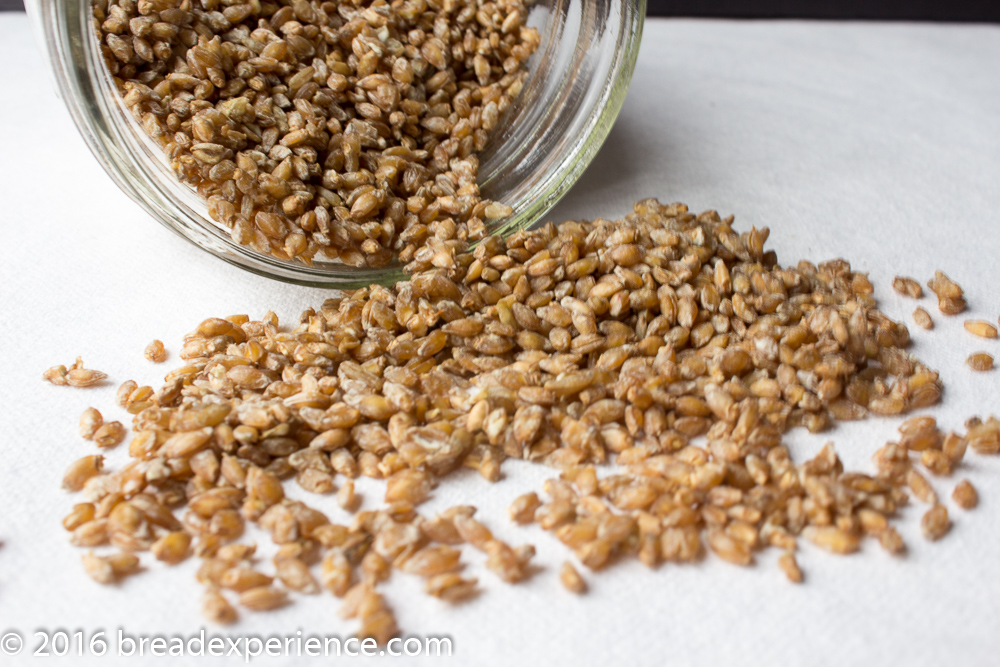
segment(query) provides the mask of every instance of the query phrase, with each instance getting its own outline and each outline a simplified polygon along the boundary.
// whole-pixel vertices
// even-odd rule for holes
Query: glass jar
[[[511,217],[491,222],[490,233],[506,235],[539,221],[581,176],[607,136],[622,106],[635,64],[645,13],[645,0],[538,0],[532,7],[527,24],[537,28],[542,41],[529,62],[529,74],[521,93],[493,132],[486,148],[480,154],[479,186],[483,197],[510,205],[514,211]],[[48,56],[56,88],[91,151],[118,186],[162,224],[215,256],[259,275],[308,286],[342,288],[397,281],[404,276],[398,263],[377,269],[351,267],[335,261],[316,262],[311,266],[266,255],[232,241],[227,230],[210,219],[204,199],[174,175],[161,151],[126,110],[103,63],[91,23],[90,0],[24,0],[43,53]]]

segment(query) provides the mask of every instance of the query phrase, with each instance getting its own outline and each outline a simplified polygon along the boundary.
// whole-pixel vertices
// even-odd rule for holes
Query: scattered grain
[[[978,493],[975,488],[969,480],[963,478],[956,486],[953,492],[952,497],[956,504],[963,509],[968,510],[975,508],[978,504]]]
[[[285,592],[272,586],[266,585],[246,590],[240,594],[239,599],[240,604],[254,611],[265,611],[277,609],[287,604],[287,597]]]
[[[103,466],[103,456],[99,455],[89,455],[80,458],[68,467],[67,471],[64,475],[62,484],[63,488],[69,491],[77,491],[82,490],[87,481],[101,473]]]
[[[962,288],[941,271],[936,271],[934,277],[928,281],[927,286],[937,295],[938,299],[939,310],[944,314],[949,315],[955,315],[966,309],[966,303]]]
[[[969,367],[976,371],[988,371],[993,369],[994,359],[990,354],[983,352],[977,352],[972,354],[967,358],[966,362]]]
[[[933,329],[934,323],[929,313],[923,307],[917,307],[913,313],[914,322],[921,328],[925,330],[929,330]]]
[[[119,421],[113,421],[104,424],[97,429],[92,438],[97,446],[103,448],[109,448],[117,446],[124,440],[126,433],[124,426]]]
[[[520,524],[526,524],[534,521],[536,510],[540,507],[541,503],[536,492],[528,492],[518,497],[510,506],[509,511],[511,520]]]
[[[924,295],[920,284],[915,280],[908,277],[896,276],[892,282],[893,289],[899,294],[913,298],[920,298]]]
[[[156,363],[163,363],[167,358],[167,353],[162,341],[155,339],[147,345],[144,351],[145,358],[150,361]]]
[[[43,373],[43,378],[53,384],[63,386],[69,386],[81,388],[99,385],[108,375],[100,371],[84,368],[82,359],[78,357],[73,365],[68,368],[64,366],[54,366]]]
[[[93,440],[96,433],[103,423],[103,418],[100,412],[93,407],[89,407],[82,413],[79,424],[79,430],[81,437],[87,440]]]
[[[151,545],[150,549],[156,559],[171,564],[176,564],[185,560],[188,556],[191,543],[191,535],[183,531],[175,531],[164,534]]]
[[[95,581],[102,584],[113,584],[123,577],[137,572],[139,568],[139,559],[133,554],[119,552],[108,556],[98,556],[91,551],[82,556],[82,561],[85,572]]]
[[[464,578],[455,573],[446,573],[433,576],[427,579],[425,590],[429,595],[454,603],[462,601],[471,597],[476,594],[477,578]]]
[[[914,466],[949,475],[967,452],[1000,453],[1000,422],[992,418],[969,420],[965,434],[943,433],[928,415],[911,417],[874,457],[876,473],[847,470],[830,443],[809,461],[795,462],[781,436],[796,425],[818,432],[836,420],[922,411],[941,398],[939,375],[908,353],[909,332],[877,309],[869,280],[842,260],[783,268],[765,247],[767,229],[734,232],[731,219],[647,200],[623,220],[564,223],[482,241],[470,252],[438,211],[425,217],[421,248],[413,248],[408,281],[335,295],[291,326],[280,326],[277,316],[210,318],[185,337],[180,363],[160,390],[127,381],[116,398],[132,415],[131,463],[105,473],[100,455],[76,462],[66,474],[66,488],[83,491],[85,499],[63,520],[74,544],[150,551],[168,563],[192,551],[203,559],[196,577],[208,587],[205,615],[221,622],[236,616],[217,588],[237,592],[247,608],[270,609],[285,603],[287,594],[253,564],[253,545],[230,544],[250,521],[269,533],[277,546],[274,571],[285,588],[310,594],[321,586],[344,600],[345,613],[361,620],[360,635],[384,638],[398,631],[392,611],[376,589],[396,570],[425,578],[428,594],[453,602],[476,594],[477,581],[460,576],[463,552],[483,551],[488,569],[512,584],[531,574],[534,547],[503,542],[465,505],[425,518],[415,509],[451,471],[467,466],[496,482],[508,457],[546,464],[559,472],[544,484],[545,501],[532,491],[510,505],[510,519],[549,531],[592,571],[637,556],[646,566],[697,561],[707,548],[727,561],[748,566],[759,549],[783,549],[778,565],[793,582],[802,578],[793,554],[800,536],[838,554],[853,553],[870,537],[894,555],[905,549],[894,523],[909,491],[935,506],[924,522],[928,534],[943,535],[934,489]],[[344,526],[285,492],[285,479],[313,493],[337,491],[338,503],[355,513]],[[386,479],[384,505],[358,512],[354,478]],[[379,197],[367,188],[342,202],[350,215],[382,219]],[[258,231],[297,236],[286,220],[257,213]],[[208,163],[221,154],[210,144],[181,154]],[[314,95],[320,82],[303,75],[294,84]],[[276,150],[295,172],[296,146]],[[943,280],[936,286],[951,303],[959,297]],[[355,160],[354,134],[344,131],[348,157]],[[375,187],[359,175],[349,189]],[[199,120],[200,143],[214,144]],[[507,215],[500,206],[476,215]],[[427,56],[446,57],[433,43]]]
[[[569,561],[565,561],[561,566],[559,575],[561,584],[568,590],[576,594],[584,594],[587,590],[587,585],[585,581]]]
[[[948,515],[947,509],[942,505],[935,505],[925,513],[921,520],[921,527],[924,537],[930,541],[936,541],[945,535],[950,528],[951,524]]]
[[[202,608],[204,616],[211,621],[220,624],[232,624],[237,620],[238,616],[236,609],[223,597],[221,593],[214,589],[208,589],[204,595]]]
[[[997,338],[997,328],[985,321],[979,320],[966,320],[964,323],[964,328],[969,332],[976,336],[984,338]]]
[[[803,575],[801,570],[798,565],[794,552],[787,551],[779,557],[778,564],[782,571],[791,582],[796,583],[802,583],[803,579]]]

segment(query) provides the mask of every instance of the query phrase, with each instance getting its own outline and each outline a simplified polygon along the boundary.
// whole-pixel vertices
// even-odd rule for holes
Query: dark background
[[[648,15],[653,16],[756,18],[789,18],[836,19],[1000,22],[1000,0],[760,0],[648,0]],[[0,0],[0,10],[21,10],[23,0]]]

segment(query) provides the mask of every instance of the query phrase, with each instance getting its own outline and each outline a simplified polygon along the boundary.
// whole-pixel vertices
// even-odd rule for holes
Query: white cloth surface
[[[610,138],[582,180],[547,218],[610,217],[626,213],[634,200],[652,196],[735,214],[737,228],[768,226],[781,263],[844,257],[869,274],[885,312],[910,324],[915,302],[895,295],[888,284],[897,273],[925,280],[940,267],[966,288],[970,310],[961,317],[940,317],[930,297],[920,302],[938,323],[930,333],[911,326],[914,353],[941,372],[946,388],[943,404],[932,411],[946,428],[960,428],[967,416],[997,411],[999,371],[974,375],[963,363],[972,350],[1000,351],[1000,342],[975,339],[961,329],[965,316],[995,321],[1000,311],[1000,27],[895,24],[649,20],[629,96]],[[77,435],[77,416],[90,404],[128,425],[127,415],[112,402],[116,386],[128,378],[155,385],[176,362],[182,335],[205,317],[243,312],[258,317],[271,308],[287,321],[325,298],[325,292],[272,282],[227,265],[168,232],[116,189],[86,149],[43,72],[24,16],[0,15],[0,241],[0,415],[0,634],[16,629],[28,644],[18,658],[0,655],[2,665],[35,664],[36,629],[187,636],[203,628],[194,559],[171,569],[144,557],[149,571],[115,587],[102,587],[86,578],[59,522],[75,500],[59,488],[65,465],[93,449]],[[470,501],[494,532],[513,543],[534,542],[543,569],[528,582],[511,588],[485,570],[480,553],[463,556],[485,589],[479,598],[455,608],[423,595],[416,578],[396,573],[384,590],[405,632],[419,636],[448,635],[454,642],[456,665],[636,665],[994,665],[1000,652],[1000,460],[971,454],[954,479],[933,480],[955,520],[950,536],[933,545],[919,537],[920,505],[905,508],[899,526],[911,549],[904,559],[892,559],[870,540],[858,556],[834,557],[805,544],[798,554],[807,583],[791,586],[777,568],[774,549],[760,554],[756,567],[741,569],[710,557],[697,565],[649,570],[631,560],[588,578],[592,591],[578,599],[557,583],[558,564],[571,555],[551,535],[510,525],[505,508],[521,491],[538,488],[555,471],[516,462],[505,464],[506,479],[492,486],[470,473],[441,483],[429,509]],[[268,614],[246,614],[236,627],[209,630],[233,635],[310,632],[348,636],[356,625],[337,616],[338,602],[325,593]],[[871,453],[894,435],[899,420],[873,418],[814,436],[798,432],[789,435],[799,461],[833,439],[847,467],[872,471]],[[106,387],[85,390],[51,386],[40,379],[45,368],[77,357],[111,375]],[[79,665],[202,664],[196,659],[116,657],[114,641],[107,657],[71,659]],[[965,513],[950,501],[951,488],[965,476],[981,491],[981,507]],[[154,337],[164,340],[172,357],[161,367],[143,360],[142,349]],[[259,658],[254,664],[309,665],[321,658]],[[379,484],[359,484],[369,509],[379,500]],[[127,459],[122,446],[107,457],[111,467]],[[330,501],[322,503],[336,521],[347,519]]]

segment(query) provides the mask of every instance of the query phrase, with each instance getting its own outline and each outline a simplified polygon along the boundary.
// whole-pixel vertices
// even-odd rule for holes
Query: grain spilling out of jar
[[[513,214],[510,206],[480,198],[477,180],[480,152],[525,83],[527,61],[541,42],[537,29],[526,25],[529,7],[519,0],[430,3],[420,0],[370,4],[297,0],[290,2],[135,2],[131,0],[99,0],[93,4],[94,25],[104,60],[124,103],[146,134],[161,148],[177,176],[204,197],[211,219],[228,230],[234,242],[281,259],[306,263],[337,260],[353,267],[384,267],[397,258],[403,265],[414,261],[430,239],[471,241],[485,238],[490,222]]]
[[[556,575],[566,590],[582,594],[589,584],[577,567],[596,572],[633,558],[650,568],[711,558],[746,568],[772,547],[782,576],[799,584],[817,548],[836,555],[854,554],[873,542],[897,556],[907,548],[897,528],[899,509],[912,498],[925,505],[921,528],[928,541],[945,538],[953,522],[936,485],[961,467],[968,450],[984,456],[1000,452],[1000,421],[971,418],[960,432],[941,427],[926,411],[941,400],[940,375],[908,352],[909,331],[878,309],[870,280],[844,260],[783,266],[766,246],[768,228],[737,232],[732,218],[644,199],[622,220],[569,221],[470,245],[464,239],[431,237],[410,263],[407,280],[338,294],[284,327],[274,313],[209,318],[185,336],[178,363],[158,389],[127,380],[117,392],[117,406],[132,415],[127,465],[111,469],[97,453],[69,465],[63,486],[82,495],[63,522],[72,544],[86,548],[85,571],[97,581],[112,582],[136,570],[125,554],[153,554],[143,562],[160,570],[196,557],[205,616],[229,624],[246,612],[266,612],[325,591],[340,599],[342,616],[358,621],[358,635],[384,642],[400,632],[382,583],[395,576],[419,576],[428,595],[456,604],[496,585],[516,585],[540,574],[533,545],[510,543],[498,537],[500,521],[541,527],[571,553]],[[489,483],[500,481],[507,458],[543,464],[555,471],[539,490],[512,496],[507,517],[485,517],[469,502],[432,513],[420,509],[460,469],[474,469]],[[820,433],[838,421],[905,416],[897,438],[874,451],[872,472],[847,469],[830,442],[808,460],[796,460],[782,438],[790,428]],[[335,498],[351,518],[339,524],[289,490],[294,488]],[[384,495],[361,510],[354,480],[360,477],[384,480]],[[106,418],[93,407],[80,417],[79,433],[99,445]],[[249,523],[270,534],[277,552],[267,560],[243,537]],[[974,486],[963,480],[951,494],[964,510],[979,502]],[[953,302],[962,297],[942,278],[932,285]],[[468,575],[466,559],[483,564],[484,578]],[[106,447],[120,440],[115,426]]]

